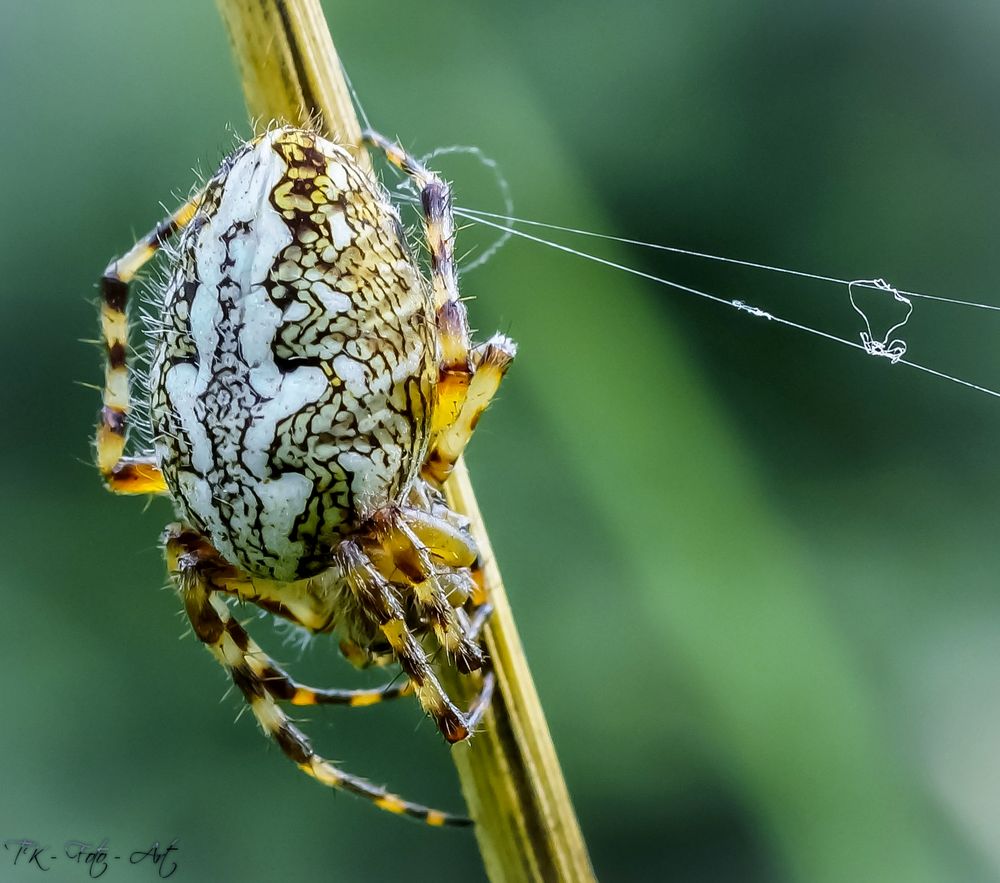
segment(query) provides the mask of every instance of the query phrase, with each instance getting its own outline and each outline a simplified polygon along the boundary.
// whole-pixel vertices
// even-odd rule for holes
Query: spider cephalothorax
[[[182,520],[164,532],[168,566],[195,631],[239,687],[264,730],[301,769],[323,782],[367,797],[385,809],[422,818],[434,825],[465,820],[410,803],[337,769],[317,754],[278,703],[364,705],[413,692],[450,742],[467,738],[489,701],[493,679],[485,672],[481,698],[466,714],[457,709],[437,681],[424,644],[433,643],[465,674],[486,668],[478,636],[490,608],[472,574],[478,557],[465,519],[447,506],[439,488],[460,455],[514,355],[514,343],[501,335],[472,348],[453,263],[450,193],[446,183],[375,132],[366,137],[419,186],[432,274],[425,281],[407,246],[397,214],[382,187],[346,150],[309,130],[275,128],[231,154],[202,190],[107,270],[102,280],[102,328],[107,351],[106,386],[97,436],[97,464],[110,489],[120,493],[167,493]],[[338,631],[345,656],[357,665],[396,660],[408,679],[396,687],[363,691],[316,689],[298,684],[260,649],[230,613],[227,597],[255,603],[314,632]],[[168,238],[180,233],[165,283],[156,295],[148,385],[154,450],[139,457],[123,457],[130,406],[125,309],[130,281]]]

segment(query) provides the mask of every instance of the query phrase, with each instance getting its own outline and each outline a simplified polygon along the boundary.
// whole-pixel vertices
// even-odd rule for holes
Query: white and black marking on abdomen
[[[436,376],[432,304],[399,232],[398,220],[381,188],[337,146],[303,130],[276,129],[239,151],[209,184],[202,206],[181,239],[175,271],[163,292],[164,329],[156,331],[150,381],[157,459],[182,516],[208,537],[224,557],[257,574],[287,581],[330,565],[330,547],[373,510],[397,502],[423,460],[427,441],[428,413]]]

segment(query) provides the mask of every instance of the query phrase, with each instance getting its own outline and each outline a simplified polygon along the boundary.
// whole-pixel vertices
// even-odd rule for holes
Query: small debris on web
[[[748,304],[741,300],[732,300],[730,304],[739,310],[759,318],[764,318],[770,320],[774,319],[773,315],[757,307]]]
[[[883,279],[879,278],[870,280],[855,280],[848,283],[849,298],[852,306],[865,322],[866,330],[859,332],[863,347],[869,355],[886,358],[893,364],[898,363],[906,353],[907,347],[905,340],[891,336],[908,322],[913,310],[912,301]],[[858,305],[854,296],[854,286],[878,290],[892,295],[894,300],[907,305],[907,312],[902,320],[890,328],[881,339],[877,339],[872,330],[868,316]]]

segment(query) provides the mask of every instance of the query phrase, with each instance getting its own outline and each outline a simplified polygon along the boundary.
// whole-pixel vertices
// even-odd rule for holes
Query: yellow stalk
[[[502,582],[464,463],[460,462],[445,487],[450,504],[472,520],[472,530],[485,563],[484,576],[494,611],[484,635],[499,686],[493,703],[473,741],[452,749],[488,876],[492,881],[592,881],[594,876]],[[216,0],[231,37],[250,116],[261,123],[279,120],[301,125],[312,122],[345,145],[367,166],[368,159],[360,143],[360,127],[319,0]],[[468,704],[476,690],[475,680],[442,671],[453,697]]]

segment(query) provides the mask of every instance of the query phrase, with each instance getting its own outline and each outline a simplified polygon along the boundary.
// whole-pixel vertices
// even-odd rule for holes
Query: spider
[[[364,140],[412,179],[419,190],[431,269],[426,279],[408,248],[397,212],[383,187],[344,148],[307,129],[276,126],[230,154],[203,188],[106,269],[100,283],[106,385],[96,433],[96,461],[105,484],[115,494],[168,494],[179,520],[163,532],[167,567],[195,634],[228,673],[263,729],[301,770],[327,786],[359,795],[382,809],[438,826],[470,824],[470,820],[408,801],[345,771],[319,755],[282,707],[328,704],[363,706],[414,693],[449,743],[468,739],[490,703],[494,683],[479,635],[491,609],[477,574],[477,551],[466,519],[448,507],[440,490],[517,352],[513,342],[501,334],[472,347],[453,256],[454,229],[449,185],[397,145],[369,130]],[[342,653],[357,667],[398,662],[406,680],[371,690],[320,689],[300,684],[267,655],[233,616],[229,600],[255,604],[314,633],[337,632]],[[153,448],[137,456],[124,456],[130,418],[127,305],[130,284],[142,266],[176,234],[165,282],[154,290],[148,386]],[[449,699],[430,662],[438,649],[460,673],[483,672],[479,696],[464,713]]]

